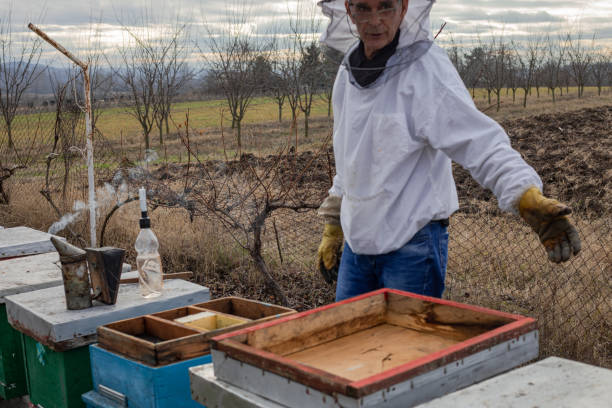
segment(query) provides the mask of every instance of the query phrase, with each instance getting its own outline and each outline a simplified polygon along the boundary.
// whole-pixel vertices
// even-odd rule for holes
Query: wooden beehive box
[[[258,301],[236,297],[225,297],[193,305],[188,307],[175,309],[157,313],[156,312],[153,316],[172,321],[179,324],[204,332],[205,334],[204,338],[207,343],[211,338],[225,333],[286,316],[297,313],[295,310],[285,307],[266,303]],[[215,316],[215,328],[208,327],[208,322],[199,321],[204,324],[192,324],[180,322],[183,318],[200,314],[204,312],[212,312]]]
[[[284,316],[296,313],[293,309],[235,297],[228,297],[181,308],[173,309],[144,316],[112,323],[98,328],[98,337],[99,345],[106,349],[153,366],[158,366],[168,364],[209,353],[211,338],[228,332],[272,319],[280,315]],[[191,316],[197,320],[188,321]]]
[[[202,332],[150,315],[124,320],[98,327],[98,340],[99,346],[111,351],[154,366],[158,366],[196,357],[208,353],[208,344],[204,341]]]
[[[536,322],[529,318],[388,289],[375,292],[313,310],[289,316],[216,337],[211,340],[214,374],[217,379],[249,392],[261,395],[280,405],[307,407],[329,407],[411,406],[466,386],[504,371],[537,357],[538,349]],[[192,394],[198,396],[198,379],[192,368]]]

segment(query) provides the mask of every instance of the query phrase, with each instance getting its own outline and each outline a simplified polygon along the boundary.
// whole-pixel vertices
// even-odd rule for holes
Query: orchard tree
[[[241,133],[242,121],[260,85],[257,81],[256,68],[263,63],[268,63],[271,53],[273,41],[263,40],[250,29],[252,14],[250,4],[244,0],[227,3],[227,17],[223,26],[213,26],[204,21],[204,25],[208,39],[208,52],[201,51],[205,64],[218,83],[226,99],[231,116],[239,152],[242,147]]]
[[[583,96],[585,84],[588,79],[588,75],[592,61],[593,56],[590,49],[586,47],[582,38],[582,32],[579,32],[575,37],[570,33],[567,34],[569,67],[572,78],[575,82],[578,89],[578,97],[581,98]]]
[[[12,11],[10,7],[4,18],[0,18],[0,110],[7,135],[8,148],[14,148],[13,129],[13,122],[25,91],[33,84],[43,71],[39,65],[41,54],[41,39],[33,35],[22,38],[16,38],[11,18]]]

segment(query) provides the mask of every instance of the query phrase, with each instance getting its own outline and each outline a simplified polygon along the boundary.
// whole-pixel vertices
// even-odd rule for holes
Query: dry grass
[[[558,265],[548,262],[545,252],[534,234],[515,217],[505,216],[491,216],[456,214],[452,219],[450,234],[454,238],[450,241],[446,296],[450,299],[482,305],[509,312],[538,317],[543,340],[541,346],[543,355],[562,355],[606,366],[612,366],[611,320],[612,314],[612,283],[611,279],[612,243],[610,220],[602,219],[596,221],[577,219],[576,224],[583,241],[583,251],[568,263]]]

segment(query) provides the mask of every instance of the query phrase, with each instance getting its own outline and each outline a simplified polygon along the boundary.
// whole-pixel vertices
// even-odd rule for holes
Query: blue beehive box
[[[89,408],[107,407],[154,408],[202,408],[200,404],[191,399],[189,368],[211,362],[209,341],[214,336],[265,321],[295,313],[293,309],[235,297],[230,297],[116,322],[98,327],[98,345],[90,346],[90,351],[94,390],[82,395],[83,399]]]
[[[95,345],[90,345],[90,356],[94,390],[83,395],[83,400],[88,408],[117,407],[144,408],[202,408],[202,405],[191,399],[190,383],[188,369],[190,367],[208,363],[212,361],[209,354],[167,365],[156,367],[152,367],[111,352]]]

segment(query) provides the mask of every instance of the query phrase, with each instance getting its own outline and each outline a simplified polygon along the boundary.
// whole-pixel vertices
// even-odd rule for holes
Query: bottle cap
[[[143,229],[149,228],[151,227],[151,223],[149,218],[148,217],[144,217],[140,219],[140,228]]]

